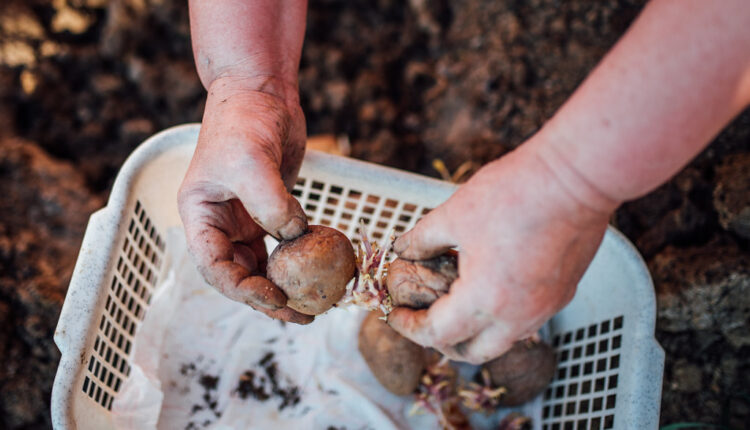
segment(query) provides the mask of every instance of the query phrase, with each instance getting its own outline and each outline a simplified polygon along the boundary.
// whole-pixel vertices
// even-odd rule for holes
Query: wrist
[[[547,134],[540,132],[518,149],[533,171],[544,181],[543,186],[549,199],[556,202],[562,212],[574,213],[577,218],[585,220],[591,220],[608,219],[622,201],[604,191],[573,163],[568,154],[564,153]]]
[[[297,81],[285,79],[274,75],[266,75],[262,74],[254,75],[245,75],[226,73],[216,77],[207,86],[209,97],[221,97],[226,98],[236,94],[249,93],[255,92],[267,94],[280,99],[288,106],[293,105],[299,105],[299,97]]]

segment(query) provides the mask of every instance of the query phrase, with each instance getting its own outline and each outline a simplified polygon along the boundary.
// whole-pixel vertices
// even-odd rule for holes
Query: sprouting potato
[[[457,257],[456,252],[450,252],[431,259],[418,261],[406,260],[401,258],[397,259],[390,264],[386,281],[388,291],[393,301],[393,306],[404,306],[416,309],[426,308],[441,296],[447,293],[451,284],[458,278]]]
[[[356,266],[354,251],[350,241],[344,234],[335,229],[317,225],[310,225],[309,231],[295,239],[280,243],[268,259],[267,277],[288,296],[287,306],[299,312],[309,315],[318,315],[328,310],[341,299],[345,292],[347,283],[354,277]]]
[[[554,376],[557,367],[555,353],[552,347],[542,341],[523,340],[515,343],[512,348],[501,356],[484,364],[483,367],[489,371],[493,386],[505,387],[506,392],[500,399],[500,404],[506,406],[516,406],[524,403],[532,399],[546,388]]]
[[[389,391],[398,395],[407,395],[413,393],[417,388],[426,364],[426,349],[412,342],[399,334],[380,319],[383,313],[376,311],[368,314],[360,326],[358,348],[368,366],[378,381]]]

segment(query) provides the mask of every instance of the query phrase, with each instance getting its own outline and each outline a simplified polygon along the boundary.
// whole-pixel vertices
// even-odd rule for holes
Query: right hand
[[[188,247],[201,273],[208,283],[230,299],[247,304],[273,318],[303,324],[311,322],[313,317],[296,312],[286,306],[287,296],[265,277],[267,254],[263,238],[267,232],[279,240],[290,240],[302,234],[307,228],[306,216],[299,203],[289,192],[294,185],[304,153],[306,132],[304,119],[295,87],[269,77],[252,79],[223,77],[215,80],[210,86],[202,125],[196,149],[178,194],[179,213],[184,224]]]
[[[572,299],[579,281],[594,256],[605,233],[609,216],[619,204],[585,181],[555,152],[550,151],[547,136],[540,134],[519,148],[482,168],[447,200],[424,216],[412,230],[397,239],[393,247],[400,257],[409,260],[425,260],[438,256],[455,247],[459,248],[458,277],[451,285],[449,292],[439,298],[426,309],[415,310],[398,306],[388,316],[388,324],[402,335],[423,346],[434,348],[452,360],[481,364],[501,355],[517,341],[534,335],[542,325]]]

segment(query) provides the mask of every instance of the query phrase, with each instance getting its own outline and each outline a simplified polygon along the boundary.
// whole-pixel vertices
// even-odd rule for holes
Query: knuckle
[[[189,186],[184,183],[179,189],[177,195],[177,200],[178,210],[182,218],[184,218],[186,214],[187,209],[190,205],[190,201],[191,193]]]
[[[464,361],[463,357],[455,353],[455,351],[450,347],[446,347],[440,348],[436,347],[434,348],[438,351],[444,356],[453,361]]]
[[[441,349],[447,349],[456,350],[454,345],[447,339],[445,335],[438,336],[440,337],[434,336],[430,338],[432,339],[428,339],[432,345],[436,348]]]
[[[464,361],[472,365],[480,365],[488,361],[484,356],[480,355],[476,355],[469,353],[463,357],[463,361]]]

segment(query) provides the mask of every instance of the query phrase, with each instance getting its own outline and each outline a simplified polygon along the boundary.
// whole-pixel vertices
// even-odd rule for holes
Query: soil
[[[127,155],[147,136],[168,126],[200,120],[205,95],[192,64],[186,2],[181,0],[7,0],[0,3],[0,188],[3,193],[0,207],[0,429],[50,428],[49,397],[59,355],[52,337],[89,214],[104,204],[115,174]],[[310,134],[328,133],[350,137],[352,156],[437,177],[431,162],[439,157],[451,172],[468,160],[478,167],[520,145],[548,119],[622,34],[644,4],[642,0],[609,0],[600,2],[544,0],[377,1],[311,0],[300,78],[301,97]],[[743,427],[750,419],[750,337],[747,333],[750,319],[750,111],[733,121],[686,169],[656,191],[619,209],[612,222],[637,245],[653,273],[658,299],[657,338],[667,353],[661,423],[693,421]]]
[[[264,402],[270,399],[278,400],[278,410],[281,411],[287,408],[296,406],[301,400],[299,387],[290,384],[288,380],[280,380],[278,368],[278,364],[274,359],[274,352],[268,352],[264,356],[257,364],[255,371],[251,369],[245,371],[241,376],[237,384],[235,391],[239,398],[244,399],[251,397],[258,401]]]

